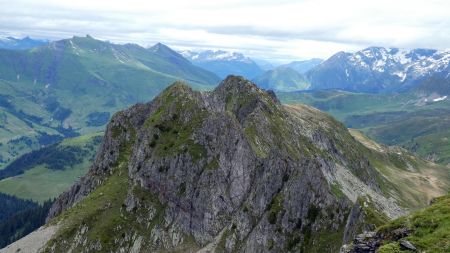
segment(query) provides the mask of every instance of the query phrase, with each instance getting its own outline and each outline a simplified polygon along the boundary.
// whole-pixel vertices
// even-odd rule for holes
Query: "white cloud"
[[[441,49],[450,48],[450,1],[444,0],[399,1],[383,0],[341,0],[269,1],[255,0],[243,1],[233,0],[205,1],[195,0],[185,1],[181,0],[147,1],[131,0],[119,1],[79,0],[75,1],[47,0],[36,1],[18,0],[12,1],[0,0],[0,31],[6,34],[18,36],[30,35],[34,37],[57,39],[75,35],[91,34],[96,37],[118,42],[133,42],[145,45],[161,42],[177,48],[212,48],[242,51],[253,56],[269,59],[298,59],[316,57],[327,57],[339,50],[354,50],[373,45],[393,47],[428,47]]]

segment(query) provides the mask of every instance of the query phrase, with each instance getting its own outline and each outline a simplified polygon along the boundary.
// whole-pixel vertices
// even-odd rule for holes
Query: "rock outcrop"
[[[352,243],[343,245],[340,251],[342,253],[374,253],[384,244],[389,241],[393,241],[398,242],[399,247],[403,250],[413,251],[417,251],[417,248],[410,242],[404,238],[408,236],[411,232],[411,230],[407,228],[398,228],[386,234],[386,233],[371,231],[373,232],[365,232],[356,236]]]
[[[125,252],[172,251],[191,252],[199,250],[221,252],[335,252],[367,223],[364,208],[371,207],[373,212],[390,217],[397,217],[403,211],[393,201],[385,196],[380,187],[381,177],[365,156],[367,149],[353,138],[344,126],[322,112],[307,106],[282,106],[273,94],[260,89],[254,84],[240,77],[229,76],[212,92],[195,92],[182,83],[175,83],[149,103],[136,105],[115,115],[108,126],[102,146],[90,171],[68,191],[59,197],[52,208],[48,219],[50,223],[58,223],[60,229],[47,245],[46,252],[81,251]]]

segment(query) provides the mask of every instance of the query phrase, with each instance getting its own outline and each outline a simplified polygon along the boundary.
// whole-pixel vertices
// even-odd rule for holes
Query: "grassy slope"
[[[430,252],[439,253],[450,252],[450,194],[435,200],[433,204],[430,206],[405,217],[395,220],[380,228],[379,231],[387,235],[397,228],[407,228],[412,231],[410,235],[405,238],[418,248],[420,252]],[[396,253],[405,252],[400,249],[399,242],[393,241],[386,241],[378,252],[383,253]]]
[[[84,175],[89,167],[89,164],[84,163],[71,169],[62,171],[56,171],[47,169],[45,166],[37,166],[21,175],[5,179],[0,182],[0,192],[10,194],[23,199],[31,199],[41,203],[51,198],[55,198],[70,187],[76,179]]]
[[[0,192],[6,193],[12,195],[25,199],[31,199],[42,203],[44,201],[50,198],[54,198],[67,189],[81,176],[85,174],[89,167],[96,152],[96,148],[92,149],[88,148],[87,147],[93,144],[93,139],[101,135],[98,133],[63,140],[58,146],[60,147],[69,146],[75,146],[80,147],[88,151],[87,156],[83,158],[81,162],[62,170],[49,170],[46,164],[40,164],[27,171],[23,174],[1,180],[0,183]]]
[[[166,47],[163,51],[145,49],[136,45],[117,45],[87,37],[75,37],[69,40],[58,41],[45,46],[25,51],[0,50],[0,169],[10,163],[14,157],[45,145],[38,140],[43,134],[65,136],[69,135],[60,127],[71,128],[77,133],[84,134],[102,130],[110,115],[117,111],[137,102],[149,101],[168,85],[179,79],[185,80],[198,89],[209,89],[219,81],[217,76],[195,66]],[[92,113],[106,115],[100,120],[92,120]],[[16,140],[25,135],[25,139]]]
[[[30,99],[33,96],[27,92],[23,92],[22,89],[26,89],[27,87],[15,84],[11,82],[0,80],[0,169],[1,169],[19,155],[28,152],[33,149],[39,148],[41,144],[38,139],[42,132],[49,135],[62,137],[60,133],[49,125],[51,114],[43,108],[43,106]]]
[[[436,162],[445,165],[450,163],[450,140],[450,101],[430,102],[431,98],[426,102],[421,98],[411,93],[399,94],[366,94],[337,91],[318,91],[309,93],[278,93],[279,98],[286,103],[306,103],[329,113],[350,127],[359,129],[372,138],[379,142],[391,145],[398,145],[416,153],[423,158],[432,159]]]
[[[428,204],[432,199],[446,194],[450,189],[450,169],[444,166],[435,164],[424,160],[414,156],[404,149],[396,147],[389,147],[375,142],[367,137],[358,130],[351,129],[350,132],[355,138],[369,148],[373,152],[368,152],[368,159],[390,184],[382,185],[384,191],[392,195],[404,206],[414,209],[422,207]]]

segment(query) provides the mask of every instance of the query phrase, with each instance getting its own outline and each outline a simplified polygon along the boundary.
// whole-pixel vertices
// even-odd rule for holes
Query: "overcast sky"
[[[28,35],[35,38],[58,39],[89,34],[94,37],[120,43],[132,42],[147,46],[160,42],[177,49],[221,49],[242,52],[250,56],[266,59],[291,60],[317,57],[326,58],[339,51],[354,51],[370,46],[378,46],[412,48],[421,47],[443,49],[450,49],[450,0],[305,0],[301,1],[285,0],[249,0],[245,1],[231,0],[168,0],[150,1],[128,0],[124,1],[78,0],[74,1],[54,0],[0,0],[0,34],[22,37]]]

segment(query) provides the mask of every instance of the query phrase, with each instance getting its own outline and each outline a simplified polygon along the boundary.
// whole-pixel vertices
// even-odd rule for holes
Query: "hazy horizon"
[[[253,58],[283,62],[314,58],[326,59],[335,53],[341,51],[353,52],[371,46],[406,48],[432,48],[442,50],[448,49],[450,44],[450,2],[441,0],[429,1],[358,1],[354,0],[334,1],[325,0],[313,1],[309,0],[301,1],[282,0],[275,2],[258,0],[242,1],[233,0],[207,1],[196,0],[187,2],[170,0],[162,2],[131,0],[126,2],[92,1],[61,1],[47,0],[36,2],[25,0],[10,2],[0,0],[3,5],[8,7],[0,9],[0,35],[18,37],[28,36],[38,39],[56,40],[89,34],[96,38],[117,43],[136,43],[147,47],[159,42],[178,50],[201,50],[212,49],[239,52]]]

